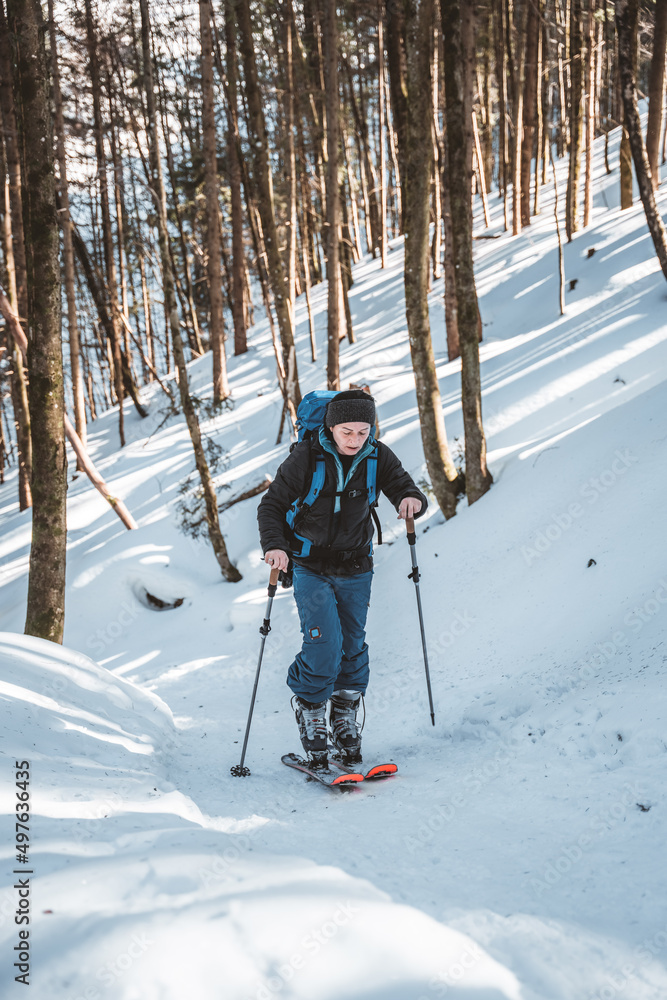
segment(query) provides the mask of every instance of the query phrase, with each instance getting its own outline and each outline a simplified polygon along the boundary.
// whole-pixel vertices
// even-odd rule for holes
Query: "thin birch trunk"
[[[215,97],[213,81],[213,59],[211,29],[211,0],[199,0],[199,18],[201,53],[202,119],[203,154],[204,158],[206,218],[207,276],[210,310],[209,343],[213,357],[213,401],[216,406],[230,395],[226,364],[221,261],[221,239],[217,161],[217,144],[215,118]]]
[[[109,202],[106,156],[104,145],[104,130],[101,107],[101,83],[97,35],[93,17],[91,0],[85,0],[86,38],[88,52],[93,112],[93,122],[100,200],[105,267],[106,289],[112,333],[111,346],[112,350],[114,387],[118,406],[119,434],[121,448],[125,445],[124,420],[124,394],[120,336],[117,323],[118,302],[117,297],[117,278]]]
[[[257,205],[261,219],[268,264],[268,268],[281,340],[286,381],[286,389],[290,403],[297,408],[301,395],[299,385],[292,319],[290,315],[284,268],[280,253],[274,211],[272,178],[264,114],[256,67],[249,0],[239,0],[235,8],[241,54],[244,66],[245,90],[248,107],[253,166],[253,177],[257,198]]]
[[[52,83],[54,107],[55,145],[59,171],[58,186],[60,201],[59,219],[63,238],[63,258],[68,328],[69,350],[75,429],[84,447],[86,446],[87,434],[83,383],[80,356],[81,352],[76,299],[76,282],[69,201],[63,109],[57,48],[57,38],[53,7],[53,0],[48,0],[49,31],[50,37]]]
[[[242,175],[239,153],[238,112],[238,90],[237,83],[238,73],[235,26],[231,0],[224,0],[224,25],[226,49],[225,73],[221,72],[223,68],[220,59],[219,71],[223,78],[226,97],[228,174],[230,193],[231,217],[231,247],[232,259],[230,295],[234,334],[234,353],[236,357],[247,352],[246,284],[246,266],[243,233]]]

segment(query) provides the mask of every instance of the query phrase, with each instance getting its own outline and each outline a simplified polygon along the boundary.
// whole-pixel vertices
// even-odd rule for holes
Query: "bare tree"
[[[428,308],[429,256],[429,206],[432,159],[432,91],[430,73],[430,41],[432,33],[433,0],[408,0],[404,5],[404,19],[391,18],[388,32],[405,29],[404,39],[390,41],[390,51],[405,50],[405,120],[399,135],[401,154],[404,201],[405,257],[404,278],[408,331],[415,380],[422,441],[428,472],[438,504],[447,519],[456,513],[457,473],[449,451],[431,337]],[[390,73],[396,70],[397,64],[394,60],[390,65]]]
[[[470,118],[466,113],[468,105],[464,91],[466,76],[464,70],[466,59],[463,42],[463,0],[441,0],[443,36],[445,47],[445,83],[447,138],[447,158],[452,224],[453,248],[458,309],[458,325],[462,366],[461,373],[463,418],[465,434],[466,490],[469,504],[475,502],[491,487],[492,479],[486,463],[486,444],[482,421],[478,326],[479,313],[474,273],[472,246],[471,181],[472,169],[469,137]]]
[[[107,165],[104,141],[104,125],[101,106],[101,85],[97,34],[92,9],[92,0],[85,0],[86,36],[88,50],[93,110],[93,123],[99,187],[105,267],[106,271],[106,294],[108,298],[112,337],[111,341],[113,362],[114,384],[119,413],[119,435],[121,447],[125,444],[123,401],[125,396],[123,380],[121,352],[121,341],[118,326],[119,311],[117,289],[117,279],[108,191]]]
[[[339,132],[338,55],[336,13],[336,0],[325,0],[323,23],[323,60],[326,102],[326,137],[327,159],[326,188],[326,234],[328,295],[327,299],[328,331],[327,387],[331,389],[340,389],[339,362],[341,277],[339,243],[340,203],[338,173],[339,148]]]
[[[285,388],[288,401],[296,408],[301,398],[298,377],[292,318],[290,314],[285,270],[279,249],[274,207],[273,186],[265,121],[256,63],[249,0],[238,0],[234,7],[239,34],[239,46],[244,69],[245,85],[251,141],[254,186],[267,256],[269,274],[280,334],[285,375]]]
[[[75,428],[84,448],[86,444],[86,419],[80,353],[80,340],[76,298],[76,282],[67,174],[64,121],[53,0],[48,0],[49,25],[56,147],[59,175],[58,182],[59,204],[60,208],[59,217],[63,238],[63,265],[67,308],[70,366]]]
[[[218,404],[230,394],[226,365],[221,264],[221,234],[217,162],[217,147],[215,117],[215,98],[213,82],[213,63],[211,25],[211,0],[199,0],[199,9],[201,52],[202,106],[202,124],[205,182],[207,269],[210,314],[209,341],[213,356],[213,400]]]
[[[523,137],[521,145],[521,223],[522,227],[530,225],[531,217],[531,199],[530,195],[531,165],[538,124],[538,90],[540,86],[538,71],[540,30],[540,0],[527,0],[527,5],[524,94],[523,107]]]
[[[643,139],[637,103],[636,86],[633,67],[633,50],[636,42],[638,14],[638,0],[616,0],[615,14],[619,46],[619,67],[625,118],[640,195],[644,209],[648,226],[662,271],[667,280],[667,237],[661,215],[656,206],[649,163]]]
[[[225,0],[224,9],[224,24],[226,47],[226,60],[227,134],[227,148],[231,209],[232,279],[230,292],[232,313],[234,328],[234,355],[247,353],[247,334],[244,303],[245,289],[245,259],[243,239],[242,173],[240,160],[238,122],[238,92],[237,80],[238,74],[236,44],[236,32],[232,8],[232,0]]]
[[[61,643],[64,624],[66,544],[66,505],[67,485],[64,425],[64,395],[61,332],[61,295],[58,228],[51,111],[45,44],[45,26],[39,0],[8,0],[8,15],[16,52],[14,87],[21,146],[28,301],[28,324],[30,332],[28,355],[29,383],[29,402],[33,429],[32,534],[25,633]]]
[[[178,371],[180,400],[191,440],[205,505],[208,535],[223,576],[230,582],[236,582],[242,579],[238,569],[230,562],[225,542],[220,529],[216,496],[202,441],[198,419],[189,390],[188,378],[175,295],[169,252],[165,194],[161,168],[155,108],[155,99],[150,41],[150,22],[148,0],[140,0],[143,56],[144,60],[144,86],[147,110],[149,150],[153,176],[153,190],[158,226],[160,252],[162,260],[165,303],[169,317],[174,357]]]
[[[9,32],[4,9],[4,3],[0,2],[0,106],[6,154],[7,178],[5,217],[5,241],[7,254],[6,258],[12,303],[24,325],[27,323],[27,285],[21,186],[21,172],[18,139],[12,85],[13,72]],[[31,430],[26,378],[20,353],[14,347],[13,354],[13,369],[10,386],[16,427],[18,457],[19,505],[21,511],[29,508],[32,502],[30,483],[32,472]]]
[[[583,64],[582,19],[581,0],[571,0],[570,17],[570,72],[571,76],[570,99],[570,151],[568,180],[566,198],[566,232],[568,241],[572,240],[573,234],[580,229],[579,202],[581,164],[581,143],[583,128]]]
[[[660,180],[658,160],[663,117],[663,107],[665,92],[665,57],[667,41],[667,0],[656,0],[652,59],[650,66],[648,88],[649,99],[646,144],[647,153],[654,189],[658,187]]]

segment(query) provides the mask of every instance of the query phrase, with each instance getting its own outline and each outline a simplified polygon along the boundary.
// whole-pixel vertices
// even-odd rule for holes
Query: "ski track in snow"
[[[127,408],[128,446],[118,452],[114,410],[90,427],[90,454],[141,525],[129,534],[84,479],[71,481],[65,648],[22,638],[31,519],[17,510],[15,473],[1,486],[0,691],[4,744],[3,813],[13,813],[12,760],[28,757],[33,767],[33,984],[37,995],[60,1000],[182,1000],[187,995],[228,1000],[343,1000],[663,1000],[667,994],[664,794],[667,756],[664,679],[667,590],[663,514],[667,461],[664,393],[667,353],[664,282],[638,204],[623,214],[615,206],[617,174],[606,177],[601,146],[595,156],[594,224],[564,247],[566,277],[578,279],[559,318],[551,184],[544,189],[542,213],[520,237],[476,242],[476,263],[485,337],[481,350],[485,426],[495,487],[446,525],[433,504],[418,528],[418,553],[437,722],[430,726],[408,545],[387,501],[381,506],[386,544],[377,550],[368,632],[373,662],[363,746],[367,763],[396,760],[397,777],[339,794],[308,782],[279,763],[281,754],[299,747],[284,674],[300,640],[292,593],[278,590],[247,755],[251,778],[233,778],[228,770],[239,758],[259,647],[267,579],[256,533],[254,500],[222,514],[223,534],[244,578],[237,587],[223,583],[210,550],[179,533],[174,512],[178,484],[194,467],[184,422],[163,419],[161,393],[146,392],[151,416],[142,422]],[[425,474],[404,317],[401,241],[393,242],[386,273],[368,257],[357,265],[350,299],[358,341],[341,352],[342,382],[368,380],[378,401],[382,436],[418,480]],[[280,412],[270,337],[263,321],[252,332],[249,354],[228,361],[235,404],[203,428],[228,451],[229,467],[217,478],[233,495],[274,471],[288,449],[274,443]],[[438,351],[437,364],[450,445],[460,439],[459,367]],[[16,894],[10,877],[0,893],[0,976],[12,986]],[[297,304],[301,389],[322,385],[325,360],[309,364],[306,309]],[[436,350],[444,346],[442,280],[434,282],[430,300]],[[312,292],[318,343],[326,337],[326,288]],[[193,391],[210,393],[209,358],[190,364]],[[502,206],[492,201],[492,232],[501,230]],[[181,606],[155,611],[146,593]],[[13,831],[1,847],[9,873]]]

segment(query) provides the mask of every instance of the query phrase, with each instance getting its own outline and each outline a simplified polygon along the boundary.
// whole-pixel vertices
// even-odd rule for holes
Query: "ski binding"
[[[312,770],[307,761],[293,753],[282,755],[281,759],[284,764],[305,773],[310,779],[315,780],[328,787],[335,788],[349,788],[364,780],[364,776],[360,773],[355,772],[351,769],[339,768],[323,770]]]

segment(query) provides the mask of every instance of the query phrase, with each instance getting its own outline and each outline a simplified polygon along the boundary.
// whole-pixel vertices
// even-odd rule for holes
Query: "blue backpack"
[[[338,394],[338,390],[314,390],[304,396],[297,410],[296,428],[298,436],[297,443],[309,439],[317,440],[319,429],[324,423],[326,409],[329,402]],[[320,452],[316,456],[315,470],[309,487],[304,497],[294,501],[287,512],[286,520],[296,539],[301,542],[301,550],[292,554],[300,558],[308,557],[312,546],[312,542],[293,531],[293,526],[297,516],[312,506],[322,490],[325,480],[325,456]],[[378,533],[378,544],[382,543],[381,526],[375,509],[377,505],[377,451],[366,458],[367,476],[366,487],[369,505]]]

